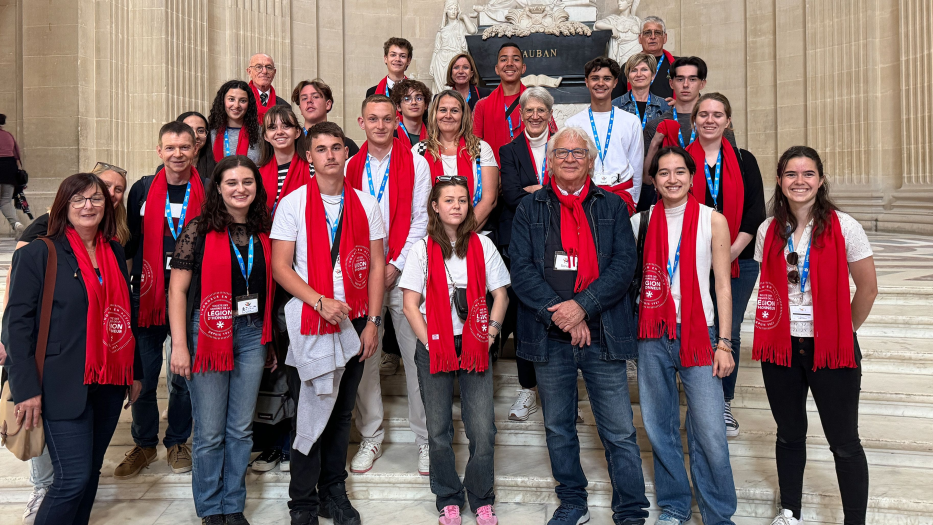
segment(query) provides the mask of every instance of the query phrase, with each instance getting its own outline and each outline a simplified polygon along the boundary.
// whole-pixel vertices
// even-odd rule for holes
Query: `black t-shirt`
[[[741,222],[738,231],[747,233],[752,236],[752,241],[748,243],[738,257],[740,259],[753,259],[755,248],[755,238],[759,227],[766,217],[766,212],[761,173],[756,158],[749,151],[736,149],[742,174],[744,190],[744,202]],[[704,184],[705,190],[705,204],[722,213],[723,209],[725,192],[721,180],[719,194],[715,205],[710,191],[703,166],[700,165],[694,179],[694,183]],[[714,178],[716,165],[709,166],[710,176]]]
[[[50,216],[49,213],[47,213],[35,219],[24,231],[19,241],[20,242],[30,243],[40,237],[47,235]]]

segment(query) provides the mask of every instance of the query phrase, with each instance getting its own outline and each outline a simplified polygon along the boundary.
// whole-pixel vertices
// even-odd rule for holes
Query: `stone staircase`
[[[928,340],[933,331],[933,287],[926,283],[908,286],[902,279],[881,279],[879,298],[868,320],[859,332],[863,369],[859,432],[868,457],[871,478],[868,523],[890,525],[933,525],[933,345]],[[738,500],[737,524],[769,524],[779,500],[774,456],[775,426],[765,394],[759,364],[750,359],[753,311],[750,305],[742,335],[743,349],[733,410],[741,425],[741,434],[729,441]],[[545,507],[547,515],[557,502],[549,465],[541,412],[534,413],[526,422],[508,421],[508,411],[518,385],[514,360],[505,357],[495,364],[495,409],[497,430],[496,489],[501,508]],[[416,473],[417,448],[408,426],[405,376],[402,371],[382,378],[386,433],[384,453],[369,473],[349,476],[350,498],[364,506],[372,517],[395,516],[391,508],[411,506],[434,507],[428,479]],[[113,481],[112,470],[131,446],[129,411],[122,416],[103,467],[98,500],[191,500],[190,475],[171,474],[160,447],[160,460],[132,481]],[[843,515],[833,462],[813,401],[809,401],[808,462],[804,485],[804,518],[808,525],[842,523]],[[611,524],[609,506],[611,495],[604,456],[581,378],[578,387],[585,423],[578,425],[583,467],[589,479],[589,501],[594,511],[593,524]],[[25,501],[29,495],[28,466],[0,452],[0,510]],[[263,474],[248,474],[247,487],[252,506],[266,504],[262,500],[287,500],[289,474],[276,470]],[[636,382],[628,381],[653,517],[657,515],[651,449],[641,421]],[[454,406],[455,436],[458,470],[462,472],[469,452],[458,408]],[[167,391],[163,380],[158,394],[162,408],[166,405]],[[366,523],[404,523],[397,518],[365,520]],[[510,522],[543,524],[538,515],[531,521],[516,519]],[[691,523],[701,523],[697,512]],[[351,443],[349,454],[355,453],[356,445]]]

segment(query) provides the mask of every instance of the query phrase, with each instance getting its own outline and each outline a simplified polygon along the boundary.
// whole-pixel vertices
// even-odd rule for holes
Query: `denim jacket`
[[[646,107],[647,118],[644,120],[647,122],[660,118],[663,113],[670,110],[670,107],[664,99],[652,93],[649,102]],[[612,100],[612,105],[632,114],[639,118],[646,117],[638,114],[637,105],[630,91]]]
[[[621,198],[590,183],[589,193],[583,204],[593,235],[598,259],[599,277],[585,289],[575,295],[574,299],[590,318],[598,315],[600,319],[600,358],[604,360],[623,360],[637,358],[635,315],[626,293],[633,278],[636,262],[636,247],[627,208]],[[512,288],[519,299],[517,334],[519,342],[517,355],[529,361],[545,363],[548,359],[548,334],[552,313],[546,309],[563,301],[544,278],[545,242],[547,238],[551,213],[560,213],[559,204],[551,198],[553,191],[549,185],[524,198],[516,208],[510,246]]]

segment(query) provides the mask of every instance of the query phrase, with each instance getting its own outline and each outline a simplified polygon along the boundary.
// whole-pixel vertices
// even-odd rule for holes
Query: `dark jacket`
[[[587,313],[587,318],[600,317],[600,358],[604,360],[623,360],[637,358],[635,315],[630,301],[626,300],[626,293],[633,278],[636,264],[636,247],[627,208],[621,198],[590,183],[589,193],[583,205],[593,234],[598,259],[599,277],[585,289],[573,297]],[[548,334],[552,313],[546,309],[563,301],[544,278],[545,242],[553,213],[560,213],[550,185],[521,200],[515,212],[509,253],[511,260],[512,288],[519,299],[517,333],[520,343],[517,347],[517,356],[533,362],[546,362],[548,358]]]
[[[500,148],[500,178],[502,189],[502,206],[499,221],[499,243],[503,246],[508,245],[511,239],[513,219],[516,209],[523,198],[530,194],[523,189],[527,186],[539,184],[533,160],[523,132],[509,143]]]
[[[42,416],[50,420],[75,419],[85,410],[88,388],[84,383],[86,352],[86,325],[88,300],[83,278],[78,269],[78,262],[67,240],[54,241],[57,252],[57,271],[43,379],[40,386],[35,360],[35,347],[37,343],[45,272],[48,260],[48,247],[43,241],[33,242],[14,253],[10,283],[10,299],[3,317],[3,340],[8,353],[7,362],[13,399],[18,403],[42,394]],[[129,279],[126,270],[124,251],[117,241],[111,241],[111,247],[127,283]],[[138,345],[134,357],[134,380],[142,380],[143,374]]]

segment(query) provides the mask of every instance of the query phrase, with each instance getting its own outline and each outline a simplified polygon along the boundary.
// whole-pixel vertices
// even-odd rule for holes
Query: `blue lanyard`
[[[480,159],[478,156],[476,159],[476,176],[477,186],[476,191],[474,195],[473,202],[474,208],[479,202],[481,200],[483,187],[482,184],[482,178],[480,164]]]
[[[386,97],[390,97],[390,88],[388,82],[388,77],[386,77],[385,91],[385,95]]]
[[[673,264],[669,261],[667,262],[667,266],[670,282],[673,286],[673,277],[679,265],[679,258],[681,246],[682,237],[682,233],[681,233],[674,259]]]
[[[383,196],[389,177],[389,168],[391,164],[391,152],[388,157],[386,171],[382,181],[380,189],[377,195],[374,187],[370,164],[370,156],[367,154],[365,165],[369,184],[369,188],[371,195],[377,198],[377,202],[381,203],[381,199]]]
[[[544,184],[544,177],[546,170],[547,156],[547,144],[545,144],[544,154],[543,157],[542,166],[539,175],[538,173],[538,178],[539,184]],[[533,158],[533,152],[532,155]]]
[[[658,61],[654,78],[652,80],[652,84],[657,78],[658,73],[659,73],[666,56],[662,53],[661,59]]]
[[[810,249],[812,245],[812,241],[808,244],[802,268],[800,272],[800,287],[801,293],[804,293],[805,287],[809,272],[809,261]],[[788,237],[788,250],[794,253],[793,239],[792,241],[793,233],[792,231]]]
[[[680,128],[676,107],[672,107],[673,115],[673,119],[678,125],[678,139],[681,147],[684,148],[695,140],[696,132],[695,128],[692,128],[690,140],[689,144],[685,144],[683,138]]]
[[[325,217],[330,235],[331,245],[334,242],[337,230],[339,226],[339,220],[342,214],[342,210],[344,202],[344,193],[342,193],[340,200],[340,206],[338,212],[337,218],[332,223],[327,212],[325,207]]]
[[[102,286],[103,283],[103,280],[102,273],[97,275],[99,282]]]
[[[169,200],[168,194],[166,194],[165,213],[169,229],[174,239],[177,240],[184,227],[186,214],[191,188],[191,183],[189,180],[186,190],[178,223],[177,229],[173,224],[172,219],[171,206]]]
[[[508,113],[508,105],[505,105],[505,111],[507,114],[506,118],[507,118],[508,127],[510,136],[510,138],[514,138],[513,128],[512,123],[511,115],[509,114]]]
[[[246,282],[247,290],[247,296],[249,293],[249,279],[253,267],[254,255],[254,237],[250,237],[248,248],[248,261],[245,265],[243,259],[228,230],[228,237],[230,240],[231,245],[236,256],[242,274]]]
[[[231,156],[232,154],[230,146],[229,135],[230,129],[228,128],[224,130],[224,157]]]
[[[710,193],[714,202],[714,209],[718,204],[718,197],[720,188],[722,159],[722,151],[720,148],[715,169],[715,180],[711,177],[708,164],[704,161],[704,168],[707,182]]]
[[[649,92],[648,98],[646,104],[645,113],[642,117],[638,109],[637,102],[632,95],[632,100],[635,104],[635,108],[637,116],[641,117],[641,127],[644,129],[646,125],[648,113],[648,107],[650,104],[650,98],[651,96]]]
[[[605,143],[604,147],[600,148],[598,134],[593,114],[592,107],[588,108],[588,109],[592,132],[593,132],[594,140],[598,150],[598,154],[601,166],[605,169],[605,159],[608,153],[614,118],[614,109],[610,111],[610,116]]]
[[[465,101],[466,101],[467,105],[471,99],[472,90],[469,87],[468,89],[468,93]]]

